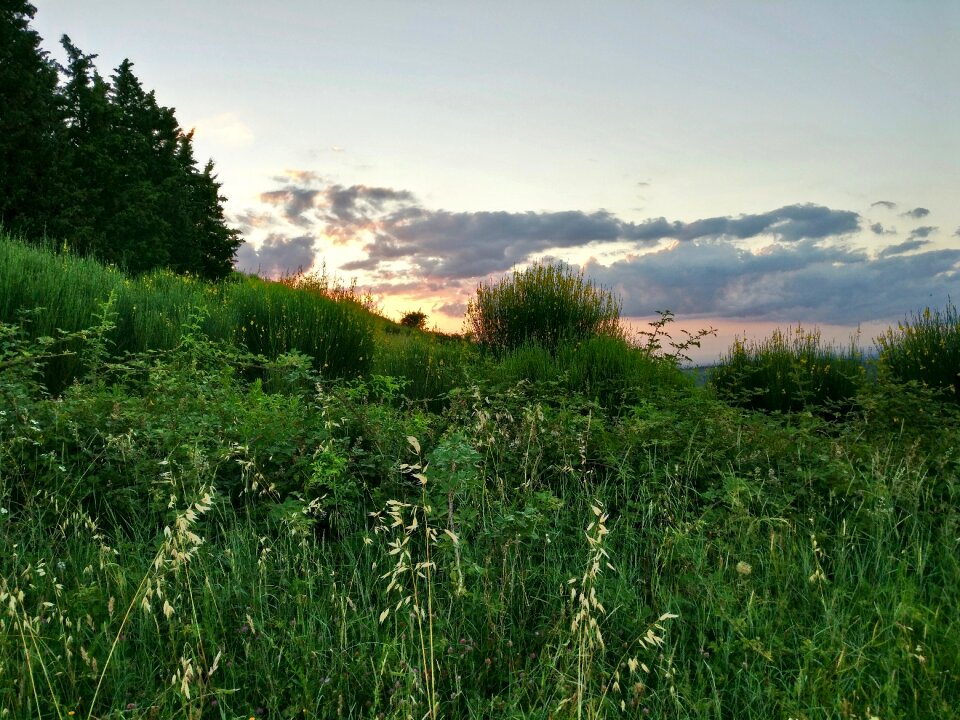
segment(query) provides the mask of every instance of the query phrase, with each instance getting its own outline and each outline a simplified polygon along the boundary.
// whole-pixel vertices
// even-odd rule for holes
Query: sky
[[[865,347],[883,328],[926,306],[941,307],[960,294],[960,89],[960,4],[952,0],[843,2],[635,2],[354,0],[350,2],[219,0],[32,0],[38,11],[33,25],[54,57],[64,32],[108,74],[126,57],[161,104],[175,107],[181,127],[195,129],[195,154],[215,161],[230,223],[244,232],[237,267],[267,276],[322,269],[371,292],[390,318],[421,309],[440,330],[458,331],[475,288],[539,260],[562,260],[621,297],[623,316],[639,329],[660,309],[675,312],[679,329],[717,328],[694,360],[716,361],[737,335],[760,339],[776,327],[819,327],[825,338],[845,343],[858,328]]]

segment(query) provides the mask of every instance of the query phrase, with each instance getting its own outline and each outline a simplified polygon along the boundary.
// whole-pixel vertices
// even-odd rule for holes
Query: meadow
[[[376,316],[356,291],[323,278],[274,283],[238,276],[214,285],[166,273],[129,277],[117,270],[0,236],[0,546],[0,718],[709,718],[881,720],[960,717],[960,413],[957,405],[960,325],[955,309],[916,309],[876,342],[876,353],[826,346],[814,329],[790,328],[759,343],[738,342],[702,388],[679,365],[693,338],[670,340],[669,314],[649,335],[630,338],[619,322],[617,300],[563,266],[539,267],[478,289],[467,337],[450,337],[401,326]]]

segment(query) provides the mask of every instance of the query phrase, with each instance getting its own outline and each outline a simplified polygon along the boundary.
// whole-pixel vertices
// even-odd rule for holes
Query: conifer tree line
[[[126,59],[105,79],[94,65],[95,55],[83,53],[65,34],[61,41],[66,54],[65,66],[54,62],[41,46],[41,38],[30,26],[37,9],[25,0],[0,0],[0,227],[33,242],[53,242],[71,252],[94,256],[135,274],[161,267],[210,279],[223,278],[231,272],[233,257],[242,241],[238,231],[227,227],[212,161],[200,169],[193,154],[192,133],[180,128],[173,109],[159,104],[153,91],[146,91],[133,72],[133,63]]]

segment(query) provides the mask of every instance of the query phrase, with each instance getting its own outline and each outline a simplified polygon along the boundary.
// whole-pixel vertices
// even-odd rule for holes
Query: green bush
[[[619,300],[609,291],[597,286],[563,263],[534,265],[492,284],[482,284],[477,288],[476,297],[468,304],[467,319],[475,339],[480,345],[499,355],[530,343],[537,343],[552,353],[564,342],[576,342],[599,336],[622,337]]]
[[[951,302],[943,310],[926,308],[899,324],[896,330],[891,328],[875,340],[880,352],[880,369],[896,382],[905,383],[913,381],[925,387],[948,392],[955,400],[960,401],[960,316]]]
[[[799,326],[786,332],[778,329],[768,338],[758,342],[737,338],[724,360],[711,374],[710,383],[724,400],[743,407],[770,412],[793,412],[815,408],[841,412],[849,409],[865,375],[865,368],[862,354],[854,344],[847,351],[839,351],[831,346],[823,346],[818,328],[808,332]]]

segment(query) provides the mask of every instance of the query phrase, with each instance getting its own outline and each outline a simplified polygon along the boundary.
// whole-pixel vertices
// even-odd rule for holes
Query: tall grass
[[[710,382],[721,397],[740,406],[770,412],[792,412],[813,408],[840,410],[848,409],[864,379],[865,369],[863,356],[855,344],[844,350],[823,344],[819,329],[807,330],[799,326],[785,331],[777,328],[769,338],[749,342],[738,337],[723,361],[711,374]]]
[[[896,329],[891,328],[876,339],[880,354],[880,367],[886,371],[894,381],[904,383],[912,381],[932,389],[945,391],[960,402],[960,316],[953,303],[948,303],[942,310],[926,308],[898,324]]]
[[[404,381],[403,396],[410,400],[420,402],[433,411],[440,411],[446,404],[446,396],[452,389],[465,386],[468,376],[468,369],[473,362],[475,353],[472,347],[461,338],[449,338],[412,330],[405,329],[401,332],[385,333],[378,340],[372,371],[377,374],[399,378]]]
[[[440,416],[406,404],[377,403],[363,380],[273,393],[221,368],[230,348],[198,340],[114,370],[122,381],[107,388],[87,374],[54,399],[36,391],[24,369],[44,346],[6,333],[0,351],[0,400],[0,419],[0,606],[0,712],[12,718],[414,718],[432,717],[575,718],[955,718],[960,674],[960,556],[957,552],[960,422],[930,402],[914,409],[936,417],[944,464],[930,463],[898,431],[855,416],[831,433],[815,415],[791,426],[717,402],[712,395],[687,386],[668,399],[650,397],[621,414],[606,412],[589,398],[549,385],[517,393],[468,386]]]
[[[92,260],[44,251],[0,235],[0,321],[16,322],[19,314],[42,306],[43,312],[31,316],[29,331],[35,336],[55,336],[59,330],[70,332],[88,327],[112,295],[115,329],[107,341],[116,354],[153,349],[170,349],[180,342],[189,319],[196,314],[202,317],[201,328],[213,340],[231,343],[271,359],[294,350],[312,357],[316,369],[331,376],[354,376],[370,370],[374,349],[372,316],[357,302],[335,300],[322,294],[250,277],[215,285],[162,270],[131,279]],[[77,357],[53,361],[46,369],[47,382],[55,390],[62,389],[82,371]]]
[[[475,298],[468,304],[467,319],[477,343],[499,354],[535,342],[553,353],[564,341],[575,342],[597,336],[623,337],[620,325],[620,300],[609,291],[603,289],[562,263],[548,264],[538,263],[524,270],[519,270],[497,282],[478,286]]]
[[[355,376],[367,372],[371,366],[374,349],[373,329],[369,314],[351,303],[340,303],[322,296],[305,292],[277,283],[247,277],[243,282],[227,284],[222,287],[223,299],[217,310],[232,329],[232,339],[241,347],[270,358],[295,350],[312,357],[317,369],[332,376]]]
[[[685,383],[684,376],[675,365],[652,356],[644,350],[632,347],[624,340],[614,337],[600,336],[577,341],[560,342],[552,353],[538,343],[529,343],[512,350],[491,366],[491,377],[512,383],[522,380],[538,383],[553,383],[571,393],[578,393],[597,401],[608,410],[617,411],[661,390],[680,386]]]

